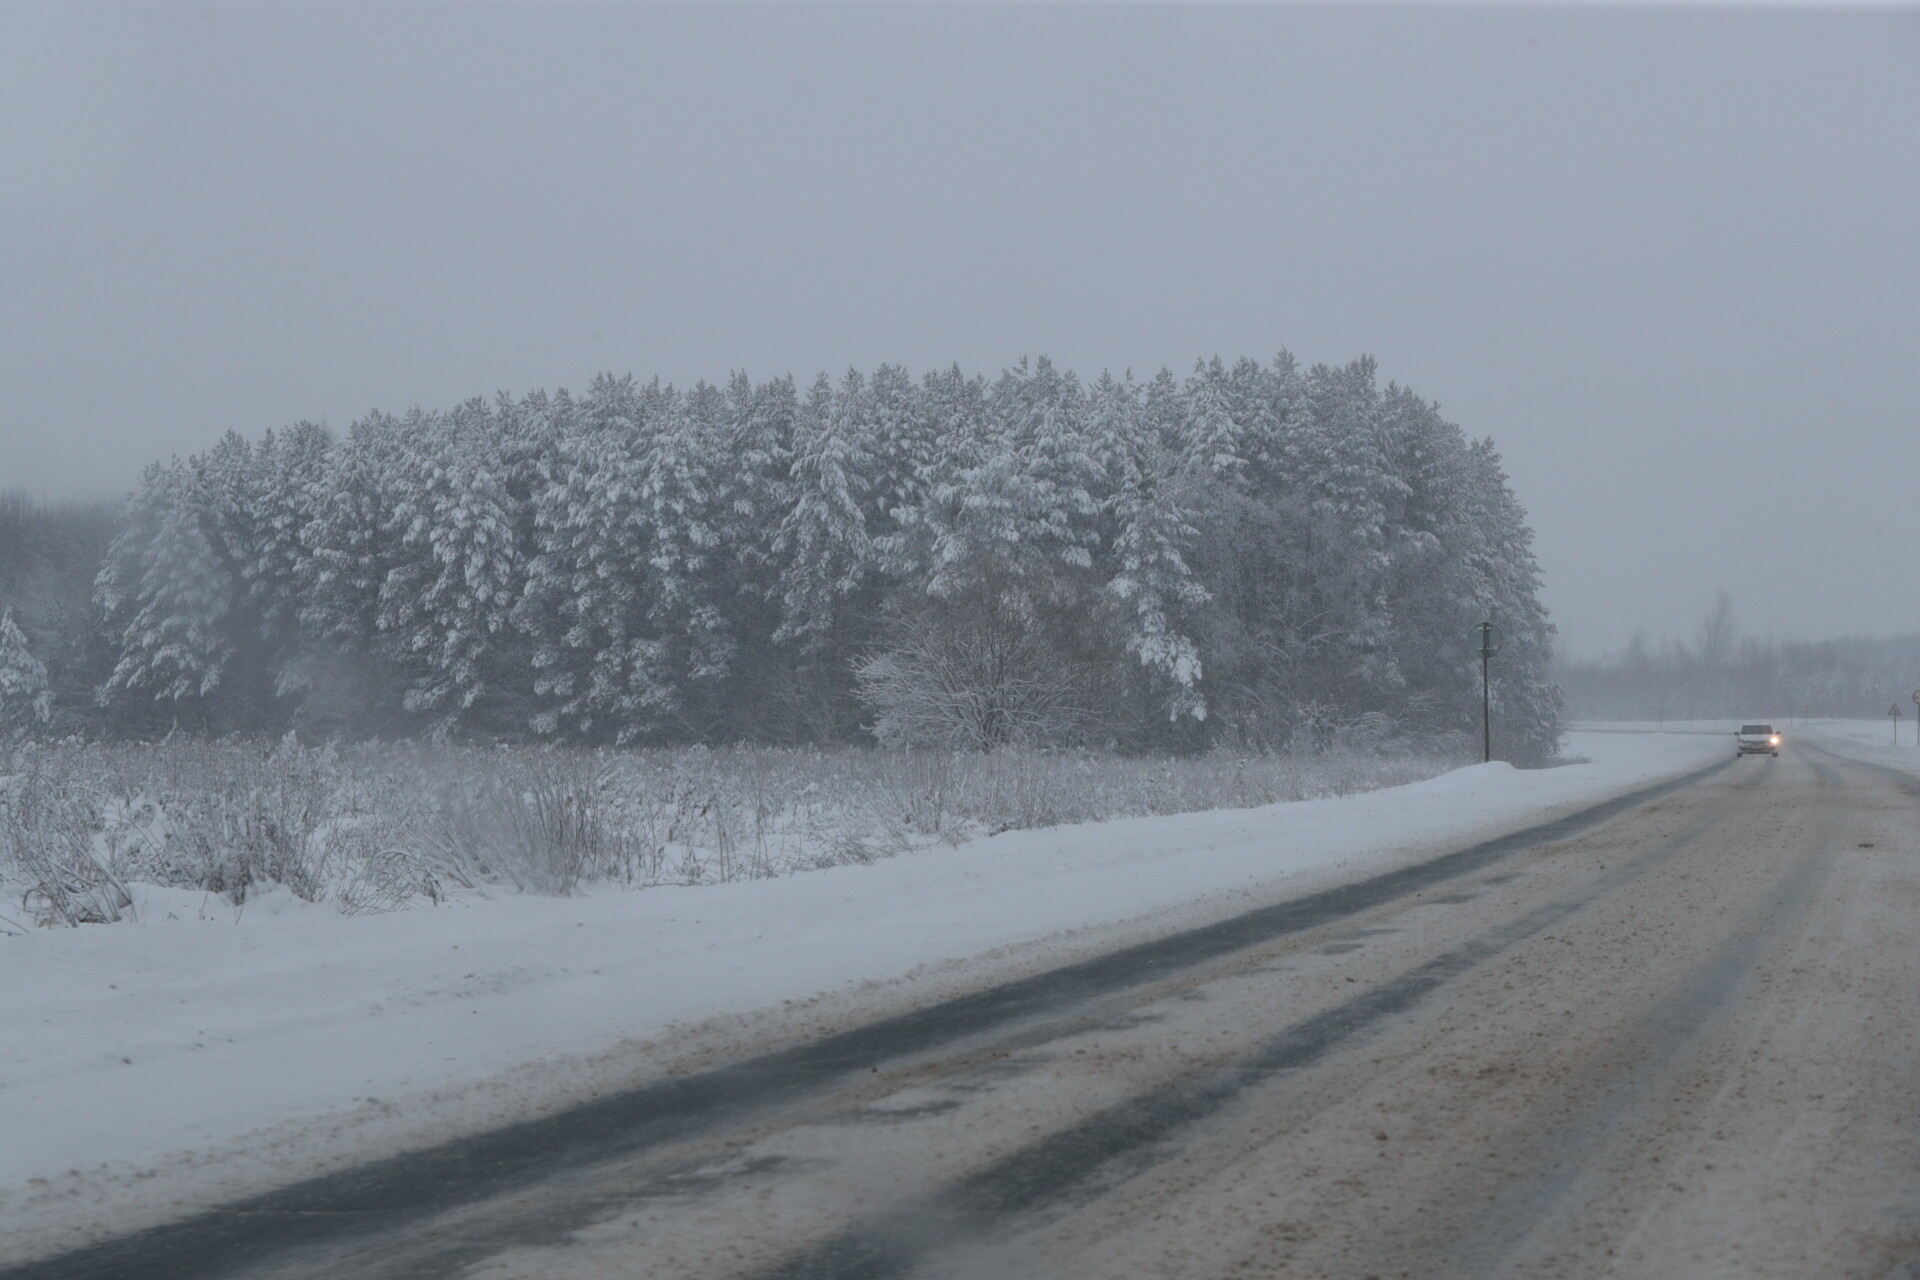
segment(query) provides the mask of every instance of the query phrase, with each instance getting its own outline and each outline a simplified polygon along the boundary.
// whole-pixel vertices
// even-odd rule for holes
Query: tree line
[[[895,364],[802,386],[789,377],[676,386],[603,374],[585,391],[474,399],[446,411],[372,412],[339,434],[306,422],[150,465],[102,544],[98,515],[24,509],[33,530],[73,526],[58,554],[0,543],[0,606],[14,604],[16,685],[31,686],[36,662],[52,695],[45,731],[447,735],[586,743],[879,741],[943,746],[1084,745],[1140,752],[1313,745],[1340,731],[1463,736],[1477,724],[1480,684],[1471,625],[1492,617],[1506,635],[1493,689],[1500,754],[1532,762],[1553,752],[1562,717],[1529,530],[1491,442],[1472,439],[1408,387],[1380,383],[1372,358],[1302,369],[1285,351],[1271,361],[1199,362],[1187,376],[1079,378],[1039,357],[987,379],[953,367],[915,379]],[[3,695],[17,727],[37,719],[20,695]]]
[[[1810,717],[1885,718],[1890,705],[1898,704],[1903,716],[1914,714],[1910,693],[1920,686],[1920,635],[1782,642],[1739,634],[1730,595],[1723,590],[1713,599],[1691,638],[1655,642],[1637,632],[1621,654],[1603,659],[1560,663],[1555,671],[1574,716],[1587,720],[1766,720]]]

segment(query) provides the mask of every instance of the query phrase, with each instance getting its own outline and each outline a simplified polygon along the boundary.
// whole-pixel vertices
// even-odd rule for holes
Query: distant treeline
[[[123,509],[0,507],[0,608],[12,606],[17,641],[0,637],[1,709],[17,730],[38,723],[21,693],[42,669],[52,716],[38,731],[140,735],[180,730],[359,737],[434,734],[589,743],[880,740],[943,745],[1061,744],[1148,751],[1310,744],[1336,735],[1463,735],[1477,728],[1480,682],[1471,624],[1492,617],[1506,635],[1493,680],[1496,751],[1525,762],[1551,754],[1562,718],[1529,530],[1495,454],[1405,387],[1379,384],[1372,359],[1303,370],[1284,352],[1272,362],[1198,363],[1188,377],[1078,379],[1042,358],[987,380],[953,368],[915,380],[895,365],[798,387],[791,378],[676,387],[603,374],[578,398],[564,391],[362,418],[340,436],[308,422],[150,466]]]
[[[1739,636],[1734,628],[1731,599],[1723,591],[1710,608],[1691,643],[1673,639],[1657,645],[1636,634],[1622,655],[1601,661],[1563,662],[1555,667],[1573,718],[1610,720],[1783,719],[1791,717],[1885,717],[1890,705],[1898,704],[1904,716],[1915,713],[1910,694],[1920,686],[1920,633],[1884,639],[1849,638],[1815,642],[1777,642]]]

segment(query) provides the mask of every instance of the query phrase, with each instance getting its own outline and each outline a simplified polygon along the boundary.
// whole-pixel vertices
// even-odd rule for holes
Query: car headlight
[[[1779,745],[1781,741],[1780,737],[1776,735],[1771,738],[1770,741],[1771,745]]]

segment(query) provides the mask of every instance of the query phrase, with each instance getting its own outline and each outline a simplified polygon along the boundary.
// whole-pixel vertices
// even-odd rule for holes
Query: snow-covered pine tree
[[[1389,587],[1395,660],[1411,693],[1401,718],[1425,735],[1461,729],[1468,701],[1477,699],[1477,684],[1463,685],[1458,652],[1479,592],[1463,575],[1466,564],[1459,553],[1481,535],[1461,522],[1468,446],[1463,433],[1432,405],[1398,384],[1390,384],[1381,401],[1382,435],[1393,470],[1406,487],[1391,521]]]
[[[1372,702],[1392,696],[1402,682],[1391,651],[1392,622],[1387,587],[1391,567],[1389,518],[1392,508],[1405,494],[1405,483],[1395,476],[1384,446],[1374,360],[1364,357],[1341,367],[1315,366],[1306,379],[1310,415],[1296,441],[1295,467],[1312,516],[1310,568],[1321,613],[1338,644],[1323,652],[1322,678],[1336,701],[1356,709],[1372,709]]]
[[[490,688],[490,649],[508,621],[521,587],[516,541],[517,513],[495,450],[497,436],[487,402],[475,398],[448,415],[409,415],[396,483],[392,522],[398,531],[397,562],[381,585],[378,626],[395,640],[398,659],[408,677],[404,709],[427,718],[434,734],[449,734],[475,719],[476,709],[490,692],[507,692]]]
[[[1106,500],[1112,539],[1104,559],[1109,567],[1104,589],[1118,621],[1123,647],[1155,678],[1152,693],[1170,719],[1205,719],[1206,705],[1199,686],[1203,668],[1198,646],[1188,632],[1188,616],[1210,597],[1186,559],[1197,535],[1189,520],[1178,471],[1143,424],[1139,402],[1132,386],[1104,375],[1093,387],[1088,408],[1086,435],[1090,454],[1100,460],[1106,475]]]
[[[1183,466],[1197,477],[1203,476],[1216,485],[1238,486],[1245,478],[1248,463],[1243,453],[1241,430],[1231,412],[1231,388],[1223,364],[1217,356],[1210,362],[1198,361],[1183,390],[1185,403],[1181,426]]]
[[[783,566],[782,619],[775,638],[816,655],[840,642],[844,602],[857,592],[873,567],[874,556],[868,522],[879,501],[876,448],[864,379],[851,369],[836,389],[820,374],[803,405],[796,426],[787,511],[774,544]]]
[[[201,526],[224,573],[236,584],[225,621],[232,651],[213,708],[223,726],[234,729],[277,732],[282,726],[275,691],[275,671],[292,636],[275,636],[266,615],[277,610],[273,583],[260,580],[261,558],[275,478],[268,474],[267,441],[258,448],[237,433],[229,430],[209,452],[191,456],[186,464],[196,474],[202,499]]]
[[[1284,447],[1281,435],[1281,422],[1287,410],[1286,387],[1276,370],[1263,365],[1249,357],[1241,357],[1226,375],[1224,386],[1228,412],[1235,425],[1238,453],[1245,465],[1245,476],[1250,487],[1269,485]]]
[[[634,379],[598,376],[543,464],[543,482],[534,495],[535,551],[513,616],[518,629],[532,641],[532,730],[544,736],[564,735],[592,740],[619,740],[637,733],[663,709],[636,671],[660,663],[659,645],[648,638],[644,616],[649,536],[641,499],[645,478],[638,419],[644,411]]]
[[[852,700],[851,667],[878,622],[881,583],[873,528],[883,520],[882,462],[868,386],[859,372],[850,370],[836,388],[821,374],[809,392],[796,421],[791,472],[787,487],[789,504],[773,545],[780,564],[780,622],[773,639],[795,654],[793,698],[809,710],[795,728],[809,737],[841,738],[858,723],[858,711]]]
[[[32,652],[25,635],[14,620],[12,610],[0,611],[0,740],[23,737],[50,724],[52,717],[52,697],[46,668]]]
[[[881,364],[868,383],[868,412],[876,456],[874,508],[868,526],[876,539],[886,539],[902,527],[903,514],[918,507],[938,462],[939,448],[921,394],[902,365]]]
[[[884,739],[991,747],[1010,742],[1067,741],[1084,730],[1092,713],[1089,608],[1098,593],[1093,556],[1101,515],[1094,496],[1105,480],[1087,448],[1082,425],[1083,397],[1076,379],[1060,373],[1044,358],[1003,371],[986,398],[986,422],[946,451],[923,503],[902,533],[921,575],[903,586],[890,649],[864,661],[858,670],[864,695],[878,714],[876,729]]]
[[[952,508],[961,495],[960,475],[985,460],[989,448],[984,382],[977,377],[968,378],[957,365],[924,376],[918,395],[919,417],[929,449],[913,502],[891,509],[892,528],[875,540],[880,559],[891,579],[907,586],[916,600],[934,573],[934,555],[939,533],[957,517]]]
[[[647,531],[649,576],[645,617],[660,660],[635,670],[636,691],[647,705],[672,709],[676,731],[701,740],[717,737],[724,720],[724,699],[738,649],[722,606],[723,580],[716,570],[722,524],[720,475],[728,468],[724,458],[723,407],[699,388],[686,398],[656,381],[643,390],[641,513]]]
[[[119,656],[97,698],[104,706],[123,694],[171,705],[174,715],[204,721],[204,701],[222,682],[235,650],[228,623],[235,599],[243,588],[206,533],[208,499],[200,479],[188,464],[177,459],[150,465],[130,502],[126,525],[112,545],[96,581],[96,597]]]
[[[1093,496],[1105,477],[1089,453],[1081,428],[1082,396],[1076,380],[1058,373],[1044,356],[1031,366],[1024,360],[997,379],[988,397],[986,429],[968,443],[977,460],[933,486],[925,517],[932,533],[925,591],[936,598],[977,594],[994,597],[1020,616],[1035,617],[1042,602],[1060,602],[1088,590],[1099,510]]]
[[[1481,615],[1497,624],[1503,636],[1491,687],[1498,755],[1523,766],[1545,764],[1557,751],[1564,727],[1564,699],[1551,675],[1552,643],[1555,630],[1539,597],[1539,570],[1525,513],[1511,490],[1492,440],[1475,441],[1469,450],[1463,519],[1483,532],[1477,552]]]
[[[306,502],[307,519],[299,538],[305,554],[297,561],[299,657],[282,675],[283,691],[300,695],[294,721],[304,731],[320,736],[349,736],[400,731],[408,726],[402,705],[406,678],[399,667],[394,638],[379,629],[382,586],[404,558],[394,510],[405,451],[402,422],[377,411],[355,421],[329,451],[325,466]]]
[[[269,430],[254,453],[249,501],[252,508],[251,539],[241,571],[272,692],[275,696],[303,695],[311,689],[314,666],[303,636],[304,584],[313,578],[306,535],[316,516],[316,506],[323,498],[334,445],[330,433],[320,425],[304,421],[277,432]]]
[[[765,598],[775,558],[773,541],[791,501],[789,492],[799,400],[790,375],[755,386],[746,373],[737,371],[730,378],[726,393],[723,452],[732,464],[721,473],[720,537],[743,566],[743,577],[737,588],[743,596]]]
[[[729,377],[720,434],[719,494],[714,508],[720,554],[715,563],[715,597],[737,649],[724,699],[716,701],[716,735],[731,740],[791,740],[796,702],[790,688],[792,669],[772,640],[780,619],[781,569],[773,545],[787,508],[798,400],[790,375],[757,385],[742,371]]]

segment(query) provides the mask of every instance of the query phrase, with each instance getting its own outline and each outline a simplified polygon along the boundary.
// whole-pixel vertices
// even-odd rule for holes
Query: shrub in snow
[[[10,774],[0,778],[0,877],[22,884],[19,900],[22,910],[34,923],[43,927],[116,922],[131,900],[124,883],[112,868],[101,841],[95,802],[84,779],[63,759],[38,750],[17,752]]]
[[[884,746],[990,751],[1008,746],[1037,747],[1067,744],[1083,734],[1092,722],[1091,672],[1053,644],[1035,626],[997,603],[975,598],[935,608],[898,626],[892,646],[857,665],[860,695],[878,714],[871,731]]]
[[[216,895],[237,906],[273,892],[358,915],[493,893],[568,894],[588,885],[711,884],[866,862],[932,844],[1039,826],[1262,804],[1358,791],[1430,777],[1459,758],[1407,752],[1403,740],[1363,745],[1386,728],[1373,722],[1341,730],[1323,751],[1163,758],[1009,748],[994,751],[752,748],[595,751],[364,745],[340,749],[188,740],[101,747],[58,742],[0,759],[0,884],[42,925],[120,919],[135,883]]]

